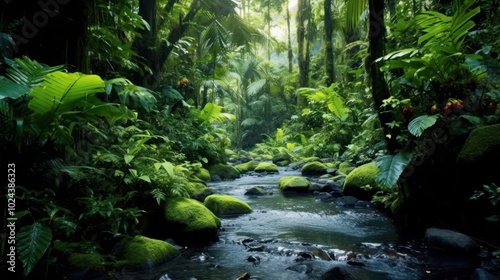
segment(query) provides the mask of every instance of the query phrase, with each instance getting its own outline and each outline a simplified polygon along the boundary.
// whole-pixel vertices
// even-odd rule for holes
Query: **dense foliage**
[[[96,0],[83,3],[71,1],[41,7],[34,1],[2,1],[4,16],[0,25],[0,166],[15,163],[15,195],[2,188],[2,196],[15,198],[18,251],[25,277],[63,275],[67,273],[67,256],[73,253],[101,254],[105,266],[111,269],[120,265],[110,252],[121,237],[134,235],[142,230],[144,216],[158,210],[169,197],[190,197],[199,169],[228,161],[227,155],[250,155],[256,158],[269,159],[278,154],[286,154],[292,161],[312,156],[350,162],[357,165],[375,161],[380,169],[377,181],[383,188],[373,200],[384,207],[405,210],[395,213],[398,219],[412,225],[426,225],[449,217],[436,214],[436,208],[421,209],[423,199],[448,197],[463,178],[456,176],[454,162],[468,135],[475,128],[500,123],[500,100],[499,27],[494,23],[499,10],[488,0],[422,1],[323,1],[201,0],[111,1]],[[475,177],[463,193],[454,193],[454,201],[480,200],[490,205],[487,212],[478,213],[491,222],[498,222],[499,176],[488,182]],[[449,223],[455,227],[467,226],[453,219]],[[5,266],[6,247],[2,244],[2,262]],[[41,22],[37,14],[43,13],[48,22]]]

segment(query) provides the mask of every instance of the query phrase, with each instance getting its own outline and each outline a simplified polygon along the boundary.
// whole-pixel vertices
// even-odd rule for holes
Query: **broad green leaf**
[[[135,156],[133,155],[124,155],[124,160],[126,164],[128,164],[132,161]]]
[[[19,97],[28,92],[29,88],[27,86],[21,85],[10,80],[2,76],[0,76],[0,100],[6,98],[10,98],[15,99]]]
[[[29,102],[28,107],[32,109],[36,115],[42,116],[39,121],[44,123],[51,122],[53,118],[65,112],[70,111],[74,108],[82,105],[81,102],[100,92],[104,92],[104,82],[98,75],[85,75],[81,73],[75,73],[53,72],[45,77],[42,83],[34,88],[29,94],[34,97]]]
[[[150,177],[146,175],[141,175],[143,176],[139,176],[138,178],[149,183],[151,183]]]
[[[50,228],[44,224],[36,222],[31,225],[22,227],[17,234],[16,238],[17,244],[17,251],[19,259],[22,262],[24,270],[23,275],[26,276],[30,273],[45,253],[49,247],[52,240],[52,233]]]
[[[385,155],[377,158],[376,163],[380,170],[376,177],[376,180],[379,185],[389,188],[393,187],[397,182],[400,176],[403,172],[411,160],[413,156],[411,152],[403,151],[395,155]]]
[[[411,121],[408,125],[408,129],[411,134],[418,137],[421,136],[426,129],[433,126],[436,122],[438,117],[437,115],[423,115],[418,117],[417,117]]]

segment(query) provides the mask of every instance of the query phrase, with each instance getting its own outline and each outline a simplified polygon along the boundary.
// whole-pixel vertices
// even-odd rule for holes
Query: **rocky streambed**
[[[207,183],[213,193],[229,195],[245,202],[254,209],[249,214],[220,217],[222,226],[218,236],[218,241],[203,247],[182,247],[180,256],[149,271],[133,272],[124,270],[117,272],[116,278],[127,279],[187,279],[191,280],[234,279],[403,279],[490,279],[484,270],[477,271],[486,262],[491,266],[499,265],[491,257],[478,251],[471,254],[463,254],[450,248],[451,252],[441,252],[428,247],[423,233],[402,233],[387,215],[373,207],[370,203],[339,195],[333,190],[329,192],[285,193],[278,190],[278,181],[285,176],[301,176],[299,171],[280,167],[279,173],[269,174],[247,174],[238,179]],[[314,178],[307,178],[312,182],[318,182],[320,187],[329,182]],[[438,248],[441,244],[439,232],[434,243]],[[470,250],[481,250],[477,247]]]

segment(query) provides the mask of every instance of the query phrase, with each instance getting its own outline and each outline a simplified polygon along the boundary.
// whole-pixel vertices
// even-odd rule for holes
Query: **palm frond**
[[[22,86],[29,87],[33,87],[39,85],[44,79],[44,77],[53,72],[60,71],[64,69],[64,65],[52,66],[50,67],[32,60],[25,56],[21,58],[17,58],[13,60],[9,59],[4,60],[9,67],[6,71],[6,77],[18,84]]]
[[[367,8],[368,0],[345,0],[347,1],[347,5],[346,10],[347,8],[346,16],[347,28],[351,29],[357,26],[359,23],[360,18],[363,13]]]

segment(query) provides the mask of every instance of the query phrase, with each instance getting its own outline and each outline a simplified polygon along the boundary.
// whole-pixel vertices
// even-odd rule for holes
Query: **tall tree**
[[[330,86],[335,80],[334,60],[333,45],[333,28],[332,5],[332,0],[324,0],[324,15],[325,37],[325,58],[326,80],[326,87]]]
[[[293,51],[292,47],[291,30],[291,25],[290,21],[291,21],[290,15],[289,0],[287,0],[286,3],[286,13],[287,31],[288,51],[288,57],[287,55],[288,61],[288,71],[291,73],[293,70]]]
[[[297,32],[298,54],[299,80],[299,87],[308,87],[309,85],[310,56],[309,47],[309,41],[308,37],[310,36],[309,30],[309,26],[311,23],[311,8],[309,0],[298,0],[297,21]]]
[[[387,147],[388,152],[392,154],[397,150],[398,146],[396,138],[398,133],[397,128],[391,128],[390,125],[394,119],[392,112],[383,107],[383,101],[391,96],[383,74],[380,70],[380,65],[374,61],[384,55],[386,29],[384,19],[384,0],[358,0],[347,2],[347,21],[350,26],[358,25],[359,17],[366,8],[367,1],[368,1],[369,17],[368,39],[369,43],[369,47],[368,56],[365,60],[365,66],[375,108],[382,128]]]

